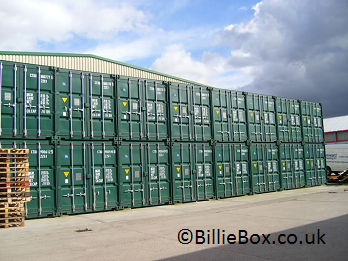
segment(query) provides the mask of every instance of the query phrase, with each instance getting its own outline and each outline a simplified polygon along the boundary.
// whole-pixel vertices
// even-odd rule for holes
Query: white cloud
[[[348,18],[345,13],[348,8],[348,2],[343,0],[330,1],[318,0],[314,6],[310,0],[295,0],[289,1],[265,0],[253,6],[254,15],[250,20],[224,27],[218,35],[219,44],[228,45],[232,48],[227,64],[231,69],[240,71],[252,77],[253,81],[244,88],[249,91],[314,101],[318,101],[324,103],[324,115],[331,116],[348,114],[348,108],[335,108],[332,104],[338,102],[343,104],[348,96],[348,64],[343,61],[348,59],[348,34],[346,29],[348,22]]]
[[[231,71],[231,69],[226,66],[226,59],[216,53],[204,52],[202,57],[202,61],[198,61],[193,58],[190,52],[187,52],[182,46],[174,44],[168,47],[159,58],[157,58],[151,67],[151,69],[186,79],[188,79],[196,82],[221,88],[237,89],[251,82],[252,78],[243,72],[239,71]]]
[[[238,10],[245,11],[249,9],[245,6],[243,6],[238,9]]]
[[[187,52],[180,45],[174,44],[168,47],[162,55],[161,57],[155,60],[151,67],[151,69],[183,78],[202,83],[207,83],[210,75],[211,76],[212,72],[203,62],[196,61],[192,58],[191,53]]]
[[[26,0],[20,0],[16,1],[0,1],[0,18],[1,16],[0,29],[1,36],[0,43],[0,49],[6,49],[29,50],[38,49],[38,44],[40,41],[48,43],[56,41],[64,41],[72,38],[76,36],[91,39],[96,39],[103,40],[113,38],[118,33],[122,31],[133,31],[141,33],[149,29],[147,16],[141,11],[127,4],[123,4],[113,7],[106,7],[100,2],[90,0],[80,1],[61,1],[55,0],[51,1],[37,0],[28,1]]]

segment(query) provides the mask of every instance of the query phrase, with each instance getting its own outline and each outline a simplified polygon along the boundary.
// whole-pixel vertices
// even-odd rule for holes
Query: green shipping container
[[[117,100],[118,104],[117,108],[118,130],[118,135],[121,140],[155,140],[159,141],[167,139],[169,137],[167,123],[168,125],[167,101],[167,87],[163,82],[119,76],[116,83],[117,85]]]
[[[249,148],[244,144],[223,143],[215,145],[215,174],[217,186],[216,193],[218,198],[226,198],[241,195],[245,195],[250,193],[250,185],[249,162]]]
[[[306,181],[306,185],[309,186],[321,185],[326,183],[326,175],[325,146],[322,144],[308,144],[304,146],[305,158],[305,169]]]
[[[227,90],[223,90],[213,89],[212,94],[212,102],[213,108],[214,136],[215,140],[225,142],[238,142],[247,140],[247,126],[246,117],[245,98],[244,93]]]
[[[169,98],[170,104],[169,109],[170,113],[171,139],[174,141],[207,141],[212,139],[211,108],[210,103],[211,105],[211,92],[209,88],[206,87],[169,83]]]
[[[323,121],[322,110],[322,106],[318,103],[301,101],[301,111],[302,121],[303,135],[303,139],[305,142],[312,143],[320,143],[324,142]]]
[[[55,216],[57,208],[56,185],[55,175],[56,157],[55,159],[56,149],[54,145],[50,145],[47,141],[39,141],[35,140],[31,141],[22,141],[0,140],[1,148],[29,148],[29,171],[30,201],[25,203],[26,218],[37,217]]]
[[[281,98],[276,98],[276,105],[278,132],[278,140],[285,142],[292,142],[294,143],[303,141],[302,140],[301,115],[300,106],[300,102],[296,100]]]
[[[171,168],[173,179],[173,202],[184,202],[202,200],[213,198],[215,197],[214,190],[213,157],[213,149],[209,144],[195,143],[174,143],[171,147],[172,164]]]
[[[118,195],[117,162],[116,146],[109,142],[99,142],[63,141],[58,145],[56,145],[57,150],[56,157],[56,166],[57,202],[57,214],[63,214],[80,213],[110,210],[118,208]]]
[[[260,142],[272,142],[277,140],[276,124],[277,124],[276,120],[275,101],[273,97],[269,96],[262,95],[256,94],[249,94],[248,92],[246,103],[248,114],[247,112],[248,122],[248,136],[251,141]]]
[[[280,157],[281,189],[290,189],[304,187],[306,184],[305,172],[304,165],[305,167],[304,160],[305,162],[304,153],[304,149],[301,143],[284,143],[279,146],[280,153]]]
[[[279,190],[280,186],[279,173],[279,163],[278,146],[275,144],[262,144],[258,143],[256,144],[252,144],[250,148],[251,164],[250,169],[251,167],[252,192],[255,193],[259,193]]]
[[[119,196],[119,203],[121,208],[130,207],[135,207],[166,204],[167,203],[171,203],[171,182],[169,156],[170,152],[168,146],[163,143],[142,143],[136,142],[128,143],[122,142],[118,147],[118,176],[120,181]]]

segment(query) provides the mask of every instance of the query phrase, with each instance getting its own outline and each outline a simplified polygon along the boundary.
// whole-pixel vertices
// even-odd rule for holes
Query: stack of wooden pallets
[[[24,203],[30,200],[29,175],[28,176],[29,168],[29,149],[12,149],[0,149],[0,228],[24,226],[25,212]]]

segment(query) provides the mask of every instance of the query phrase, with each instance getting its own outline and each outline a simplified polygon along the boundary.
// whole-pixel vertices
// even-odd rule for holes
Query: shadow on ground
[[[260,242],[257,244],[251,244],[250,241],[246,244],[234,244],[216,245],[216,247],[183,255],[176,256],[160,260],[283,260],[334,260],[347,260],[348,256],[347,248],[348,240],[348,215],[344,215],[339,217],[311,224],[273,233],[268,238],[270,245],[266,240],[263,245],[264,237],[260,234]],[[291,234],[297,235],[297,242],[294,244],[280,244],[277,242],[279,234],[289,235]],[[306,234],[308,234],[307,241],[311,243],[314,233],[314,244],[306,244]],[[279,240],[283,242],[287,240],[287,236],[281,236]],[[291,235],[288,240],[294,243],[295,237]],[[254,242],[257,242],[257,237],[253,237]],[[195,240],[192,240],[191,244],[195,244]],[[318,238],[318,231],[320,235]]]

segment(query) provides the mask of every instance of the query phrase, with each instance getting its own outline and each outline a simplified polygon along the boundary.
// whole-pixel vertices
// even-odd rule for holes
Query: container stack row
[[[29,165],[28,159],[29,157],[28,149],[0,149],[0,228],[4,228],[20,226],[24,226],[25,212],[24,203],[30,200],[29,175],[28,177]]]
[[[158,205],[220,198],[324,184],[326,182],[324,140],[321,104],[317,103],[188,84],[165,82],[114,75],[106,75],[0,61],[1,114],[0,131],[1,148],[29,148],[31,201],[26,204],[27,218],[34,217],[100,211],[130,207]]]

